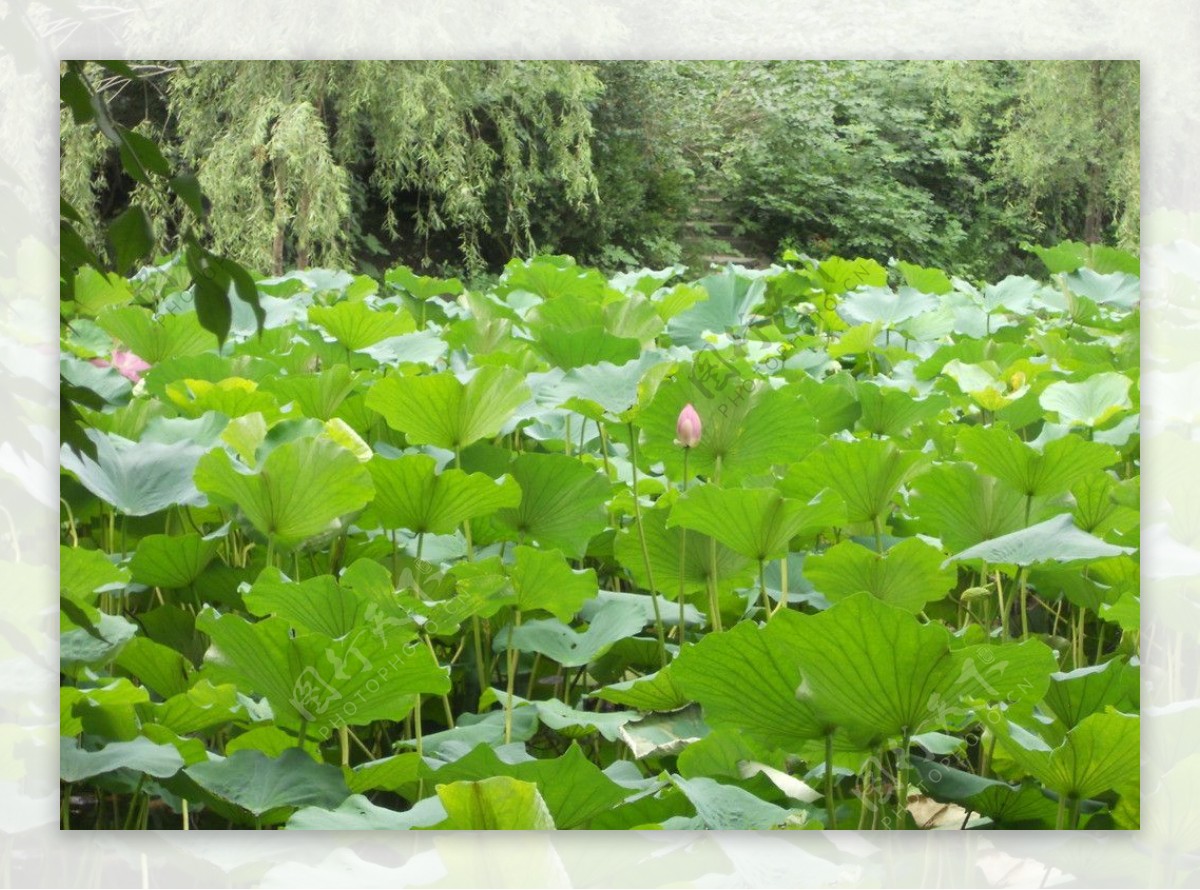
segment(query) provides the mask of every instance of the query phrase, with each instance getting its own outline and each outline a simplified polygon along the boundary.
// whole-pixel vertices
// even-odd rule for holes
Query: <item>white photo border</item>
[[[1189,886],[1200,884],[1200,788],[1200,594],[1200,359],[1200,170],[1197,165],[1200,8],[1186,0],[1148,0],[1132,5],[1079,0],[977,4],[873,0],[837,4],[751,0],[735,3],[616,0],[448,0],[438,3],[385,0],[260,4],[223,0],[0,0],[0,381],[17,416],[0,417],[0,642],[0,872],[12,885],[29,887],[216,886],[664,887],[927,886]],[[903,835],[844,832],[744,833],[350,833],[59,832],[56,549],[58,475],[56,253],[58,63],[63,58],[1124,58],[1142,61],[1143,454],[1148,454],[1143,510],[1143,828],[1137,832],[927,832]]]

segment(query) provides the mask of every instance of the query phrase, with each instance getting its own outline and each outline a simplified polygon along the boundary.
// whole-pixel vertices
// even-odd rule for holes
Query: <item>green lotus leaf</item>
[[[596,698],[644,711],[674,711],[685,706],[688,701],[675,679],[670,666],[656,672],[632,680],[611,684],[595,691],[591,695]]]
[[[465,713],[457,715],[455,728],[424,735],[422,747],[424,756],[442,760],[451,760],[481,743],[497,749],[504,746],[506,737],[505,714],[504,710],[493,710],[480,714]],[[516,707],[512,713],[512,727],[511,738],[513,742],[523,742],[532,738],[539,730],[538,713],[536,707]],[[404,739],[398,743],[397,748],[416,748],[416,740]],[[503,701],[504,692],[495,693],[490,690],[484,695],[490,695],[492,700],[488,704]]]
[[[980,558],[991,564],[1027,566],[1048,562],[1070,562],[1103,559],[1133,552],[1135,548],[1121,547],[1110,544],[1077,528],[1070,514],[1061,514],[1048,520],[996,538],[984,541],[954,555],[946,562],[962,562]]]
[[[862,591],[913,614],[921,612],[927,603],[944,598],[957,581],[957,571],[942,568],[945,556],[941,551],[917,538],[907,538],[881,554],[852,541],[844,541],[825,551],[807,556],[804,562],[804,576],[832,604]]]
[[[360,461],[349,451],[324,438],[301,438],[276,447],[254,471],[236,464],[223,449],[215,449],[200,459],[195,470],[196,485],[213,499],[237,508],[259,532],[285,547],[293,547],[328,530],[338,518],[361,509],[371,500],[374,490],[370,474]]]
[[[117,565],[102,551],[68,547],[60,544],[60,591],[74,600],[94,603],[97,592],[106,589],[123,587],[130,579],[130,569]]]
[[[492,776],[504,776],[536,785],[557,827],[564,829],[584,827],[591,818],[624,800],[631,792],[609,778],[585,756],[578,744],[572,743],[560,757],[549,759],[532,759],[509,763],[502,760],[490,745],[478,745],[467,754],[449,763],[435,768],[427,764],[420,766],[421,775],[437,784],[486,779]]]
[[[682,576],[684,592],[691,593],[707,589],[710,573],[710,538],[678,527],[667,527],[669,511],[662,509],[642,510],[642,526],[652,574],[660,596],[677,597]],[[650,587],[638,529],[636,524],[617,534],[614,550],[618,562],[629,571],[636,583],[645,590]],[[725,590],[751,582],[755,567],[748,558],[718,542],[716,546],[716,564],[719,588]],[[684,556],[681,566],[680,554],[682,540]]]
[[[525,546],[517,546],[515,550],[515,562],[506,569],[513,588],[513,605],[522,612],[547,611],[563,622],[569,622],[586,601],[596,596],[598,589],[595,569],[577,570],[572,568],[559,551],[544,551]]]
[[[193,583],[201,574],[218,552],[221,541],[216,537],[205,538],[195,532],[177,536],[159,535],[150,535],[140,540],[130,564],[133,580],[144,585],[166,588],[183,588]]]
[[[263,414],[253,413],[232,419],[221,434],[221,441],[232,449],[247,467],[257,467],[259,449],[266,440],[269,429]]]
[[[708,298],[708,292],[703,288],[691,283],[680,283],[671,288],[662,290],[652,294],[651,298],[655,305],[660,318],[668,321]]]
[[[273,725],[255,727],[232,738],[226,744],[224,753],[228,756],[240,750],[256,750],[270,758],[276,758],[282,755],[285,750],[297,748],[297,736]],[[306,741],[304,749],[315,756],[318,750],[317,741],[311,738]]]
[[[1113,448],[1070,434],[1046,443],[1041,450],[1023,442],[1011,431],[1002,427],[969,426],[962,429],[958,436],[959,447],[966,458],[976,464],[980,471],[997,478],[1020,493],[1030,497],[1059,495],[1067,491],[1077,482],[1117,462],[1120,456]]]
[[[623,724],[620,729],[620,739],[628,748],[631,754],[638,760],[668,756],[682,755],[709,736],[712,731],[702,718],[699,706],[692,704],[670,712],[650,714],[641,719]]]
[[[1010,697],[1037,700],[1043,695],[1056,664],[1052,650],[1037,639],[1004,646],[985,644],[954,649],[947,629],[939,624],[924,624],[912,614],[866,594],[857,594],[814,616],[804,616],[788,611],[775,616],[769,626],[789,635],[803,679],[799,700],[829,724],[840,726],[865,739],[917,734],[950,725],[975,701],[1005,701]]]
[[[242,750],[222,759],[215,759],[188,767],[184,771],[186,775],[211,794],[259,817],[273,810],[306,806],[316,806],[331,809],[342,803],[350,794],[339,768],[316,762],[306,753],[293,747],[274,759],[254,750]]]
[[[280,417],[280,409],[276,399],[271,393],[259,390],[256,382],[239,377],[231,377],[215,383],[204,380],[184,379],[165,385],[165,396],[188,417],[199,417],[213,410],[232,419],[256,412],[272,422]]]
[[[402,289],[417,299],[424,301],[443,295],[455,296],[462,293],[464,289],[461,281],[456,278],[443,279],[416,274],[409,267],[401,265],[389,269],[385,276],[386,282]]]
[[[1054,820],[1056,806],[1032,782],[1014,786],[998,780],[985,778],[922,757],[912,757],[911,761],[920,783],[933,798],[939,801],[957,803],[972,812],[978,813],[1004,825],[1012,825],[1025,823],[1044,824]]]
[[[1114,602],[1100,605],[1099,614],[1104,620],[1115,622],[1122,630],[1135,633],[1140,630],[1140,597],[1132,591],[1125,591]]]
[[[365,348],[360,351],[381,364],[391,367],[414,365],[433,367],[444,357],[449,347],[447,340],[431,329],[420,332],[389,337]],[[479,354],[486,354],[491,351],[485,344],[473,344],[484,347],[478,350]]]
[[[610,285],[620,291],[625,292],[635,292],[650,296],[659,291],[670,280],[686,273],[687,267],[677,263],[661,269],[643,268],[616,273],[610,277]]]
[[[1095,473],[1076,482],[1070,489],[1075,502],[1072,514],[1078,527],[1099,537],[1113,537],[1120,538],[1133,535],[1139,525],[1140,517],[1136,504],[1131,506],[1121,501],[1137,491],[1137,479],[1122,484],[1106,473]]]
[[[530,395],[520,373],[511,368],[490,366],[482,368],[465,384],[449,372],[422,376],[388,376],[373,385],[366,395],[366,406],[383,415],[389,426],[405,434],[411,444],[427,444],[454,450],[464,448],[481,439],[496,436],[513,413]]]
[[[540,329],[536,348],[551,364],[564,369],[571,369],[603,362],[608,364],[621,365],[636,359],[641,352],[641,343],[638,339],[617,336],[600,326],[582,328],[578,330],[565,330],[552,325]]]
[[[103,311],[97,318],[97,323],[120,343],[149,364],[154,365],[169,359],[197,355],[210,351],[217,345],[215,335],[203,328],[194,311],[180,314],[165,314],[157,318],[147,309],[133,306]]]
[[[845,523],[845,506],[838,497],[827,491],[808,503],[783,497],[777,490],[761,488],[728,489],[706,484],[691,487],[673,506],[667,522],[668,527],[679,525],[714,538],[747,558],[760,561],[780,558],[787,553],[789,541],[797,535],[815,533],[823,529]]]
[[[688,476],[704,476],[728,485],[781,464],[798,461],[823,441],[799,389],[791,386],[773,389],[761,383],[752,385],[725,367],[716,353],[706,352],[698,354],[691,367],[682,366],[676,379],[662,383],[652,401],[642,411],[638,419],[644,441],[643,456],[649,461],[662,461],[672,479],[682,478],[684,449],[676,443],[676,427],[680,411],[690,402],[701,418],[702,434],[699,443],[688,451]],[[715,475],[718,458],[720,462],[719,478]]]
[[[555,698],[531,701],[514,695],[512,699],[516,714],[523,712],[535,714],[537,722],[563,736],[572,739],[582,739],[597,733],[607,742],[615,742],[621,735],[622,729],[628,724],[639,719],[639,715],[628,711],[610,712],[576,709]],[[506,691],[493,688],[486,691],[480,698],[481,707],[505,703],[509,700]]]
[[[872,439],[849,441],[831,440],[789,471],[780,487],[786,496],[807,499],[827,487],[842,497],[847,507],[847,521],[852,522],[868,522],[885,519],[901,486],[928,463],[928,457],[922,453],[902,450],[890,441]]]
[[[187,691],[192,666],[181,653],[167,646],[143,636],[135,636],[123,647],[115,660],[116,665],[131,676],[136,677],[143,686],[153,691],[164,699]]]
[[[935,394],[919,399],[914,398],[904,391],[867,382],[858,384],[857,390],[861,411],[860,424],[863,429],[873,434],[894,437],[902,436],[913,426],[923,421],[932,419],[949,406],[949,400],[943,395]]]
[[[936,295],[943,295],[949,293],[953,288],[951,281],[944,271],[934,268],[927,268],[917,265],[899,261],[896,265],[909,286],[921,292]]]
[[[999,282],[985,286],[983,293],[982,308],[989,313],[1002,309],[1020,315],[1028,314],[1031,304],[1042,285],[1030,277],[1009,275]]]
[[[1129,392],[1132,382],[1130,378],[1117,372],[1104,372],[1093,375],[1080,383],[1058,381],[1047,387],[1040,396],[1040,402],[1043,408],[1057,413],[1061,421],[1072,426],[1082,426],[1093,428],[1100,425],[1121,411],[1132,408]]]
[[[679,611],[677,607],[672,607],[670,600],[660,595],[652,599],[646,592],[607,591],[602,589],[597,595],[583,603],[578,616],[583,622],[590,622],[595,614],[609,603],[618,602],[640,610],[645,625],[652,625],[655,620],[655,600],[664,625],[669,626],[679,623]],[[685,606],[683,619],[686,626],[698,627],[704,623],[704,616],[691,604]]]
[[[295,723],[305,718],[313,730],[342,724],[365,725],[377,719],[400,720],[413,708],[417,694],[445,694],[450,688],[446,670],[437,664],[427,647],[408,644],[415,638],[412,628],[385,620],[336,639],[317,632],[295,633],[287,620],[276,616],[252,623],[236,615],[220,615],[208,607],[197,617],[197,628],[210,636],[214,648],[207,653],[208,670],[215,680],[234,682],[242,692],[265,695],[278,721],[283,718]]]
[[[684,794],[696,810],[698,824],[694,827],[712,830],[764,830],[782,827],[791,824],[802,825],[807,817],[766,801],[752,793],[737,786],[722,784],[712,779],[704,777],[685,779],[680,776],[672,776],[671,780]]]
[[[157,744],[169,744],[179,752],[187,766],[207,760],[208,752],[204,740],[199,738],[182,736],[163,726],[153,723],[147,723],[142,726],[142,732],[144,736]],[[171,778],[167,784],[174,784],[178,778]]]
[[[1043,263],[1051,274],[1056,274],[1062,272],[1072,272],[1079,268],[1088,264],[1091,245],[1076,241],[1065,240],[1052,247],[1041,247],[1022,243],[1022,248],[1035,253]]]
[[[136,636],[137,625],[120,615],[112,615],[81,605],[78,615],[67,615],[69,620],[62,623],[59,642],[59,653],[60,669],[65,673],[71,674],[81,667],[94,667],[109,663],[119,655],[125,645]],[[74,620],[79,617],[86,617],[88,624],[81,626]],[[64,603],[71,601],[64,599]]]
[[[319,807],[304,807],[296,811],[289,819],[285,827],[290,830],[327,830],[350,831],[379,830],[406,830],[433,827],[447,818],[446,810],[438,798],[433,797],[419,802],[405,812],[399,812],[375,805],[367,797],[354,793],[333,810]]]
[[[66,782],[75,782],[112,772],[119,769],[128,769],[147,775],[161,778],[175,775],[184,765],[184,759],[173,746],[166,744],[156,744],[143,737],[130,740],[112,742],[95,751],[81,749],[76,739],[64,737],[60,739],[60,778]]]
[[[365,300],[352,301],[346,300],[329,307],[313,306],[308,311],[309,322],[319,326],[342,345],[352,351],[362,350],[387,338],[415,332],[417,326],[413,318],[406,312],[371,307]]]
[[[521,651],[539,653],[566,667],[578,667],[588,664],[617,642],[641,631],[644,623],[640,610],[621,603],[611,603],[597,612],[587,629],[581,634],[559,619],[548,619],[525,622],[518,627],[511,627],[496,634],[494,644],[498,651],[512,647]]]
[[[670,318],[666,331],[674,343],[696,348],[702,347],[705,343],[703,336],[706,332],[723,333],[743,328],[748,322],[751,314],[766,298],[766,281],[760,277],[750,278],[731,269],[721,273],[708,276],[695,283],[707,292],[709,298],[698,303]]]
[[[887,269],[876,261],[868,258],[847,259],[833,255],[821,261],[810,275],[814,283],[826,293],[836,295],[862,287],[882,287],[886,284],[888,275]]]
[[[417,783],[424,768],[422,755],[415,752],[404,752],[355,766],[348,778],[349,788],[357,794],[370,790],[385,790],[400,793]]]
[[[608,414],[614,417],[622,416],[637,404],[640,391],[648,384],[647,376],[665,373],[671,366],[669,353],[657,350],[649,350],[642,353],[637,359],[618,365],[605,362],[573,368],[547,385],[535,396],[540,406],[569,408],[597,420]]]
[[[122,513],[133,516],[149,515],[176,505],[194,505],[202,503],[202,497],[191,477],[205,449],[202,445],[184,443],[172,444],[149,441],[135,442],[87,429],[85,433],[96,449],[96,459],[75,452],[65,445],[61,448],[60,461],[62,468],[73,473],[87,489]]]
[[[343,401],[353,390],[357,381],[347,364],[339,364],[313,375],[289,375],[279,377],[263,382],[260,388],[275,395],[282,406],[292,401],[304,416],[325,421],[331,419]]]
[[[922,624],[910,614],[866,595],[857,595],[816,616],[783,611],[762,628],[744,623],[683,650],[670,669],[682,692],[703,705],[705,719],[715,727],[735,727],[767,747],[797,752],[809,740],[820,739],[835,727],[846,727],[863,740],[936,728],[960,715],[974,699],[1001,699],[1015,693],[1038,698],[1044,691],[1055,660],[1049,648],[1037,641],[998,647],[950,648],[949,633],[940,626]]]
[[[317,632],[339,639],[362,625],[371,602],[348,587],[341,585],[332,575],[322,575],[295,582],[287,578],[277,568],[269,566],[263,570],[249,590],[243,594],[243,601],[249,613],[259,616],[277,615],[298,629]]]
[[[447,820],[433,827],[438,829],[457,830],[539,830],[554,829],[556,825],[535,783],[522,781],[505,776],[493,776],[476,781],[463,781],[437,786],[436,792],[448,815]]]
[[[1140,300],[1140,278],[1136,275],[1118,271],[1107,274],[1102,274],[1090,268],[1081,268],[1066,277],[1066,285],[1073,293],[1086,297],[1098,304],[1115,306],[1123,310],[1132,310]]]
[[[147,722],[164,727],[181,736],[205,732],[236,720],[247,720],[248,714],[233,684],[214,685],[206,680],[200,680],[190,688],[174,695],[164,701],[142,706],[140,710]]]
[[[1074,605],[1097,614],[1104,605],[1114,603],[1125,593],[1138,590],[1136,576],[1131,582],[1104,578],[1099,570],[1109,559],[1088,562],[1087,572],[1082,572],[1078,563],[1042,563],[1028,571],[1028,582],[1037,590],[1053,599],[1061,598]]]
[[[1025,498],[1016,490],[989,476],[982,475],[968,463],[938,463],[913,481],[913,491],[909,498],[909,509],[915,518],[914,530],[936,537],[952,552],[966,549],[980,543],[1024,528]]]
[[[740,733],[727,728],[709,732],[686,746],[680,753],[676,762],[679,774],[688,779],[699,777],[730,779],[758,795],[775,799],[785,796],[794,800],[810,803],[820,798],[820,794],[800,779],[787,773],[788,758],[780,752],[769,752]]]
[[[800,668],[802,653],[793,630],[799,616],[791,612],[782,612],[761,628],[745,621],[720,634],[709,634],[693,646],[684,647],[670,667],[671,676],[685,695],[702,706],[705,719],[713,728],[727,727],[737,730],[768,748],[794,752],[800,750],[807,741],[825,737],[827,725],[807,702],[796,697],[801,685]]]
[[[904,321],[898,328],[905,338],[926,343],[941,341],[955,333],[957,315],[953,305],[943,303],[936,308]]]
[[[602,506],[608,500],[611,490],[611,482],[587,465],[561,454],[522,453],[508,466],[521,491],[521,500],[516,506],[500,508],[494,515],[495,525],[521,540],[532,540],[547,548],[559,549],[569,557],[581,557],[587,549],[588,542],[608,524]]]
[[[76,271],[74,281],[74,300],[78,313],[89,316],[95,316],[107,309],[126,305],[133,301],[134,295],[129,283],[124,277],[116,272],[103,273],[89,266],[84,266]]]
[[[886,287],[865,287],[845,296],[838,305],[837,312],[849,324],[880,323],[885,328],[893,328],[901,322],[919,315],[936,307],[937,302],[932,295],[907,287],[894,291]]]
[[[145,427],[140,441],[144,443],[152,443],[189,446],[195,445],[208,449],[218,442],[228,422],[228,418],[216,412],[209,412],[197,418],[171,417],[159,416],[150,418]]]
[[[662,330],[664,325],[656,304],[643,296],[634,296],[626,299],[607,302],[603,308],[604,328],[619,337],[637,340],[641,344],[649,344]]]
[[[65,689],[60,692],[60,713],[65,722],[72,722],[78,733],[98,739],[130,741],[138,737],[143,723],[138,714],[138,707],[149,703],[150,695],[146,688],[135,685],[126,678],[118,678],[99,685],[77,690],[77,696],[66,694]]]
[[[852,428],[862,413],[862,407],[858,399],[856,378],[845,372],[839,372],[820,381],[805,377],[793,384],[808,408],[808,412],[815,422],[817,433],[828,435]]]
[[[1083,667],[1069,672],[1057,672],[1051,675],[1049,688],[1044,700],[1044,705],[1061,723],[1065,731],[1075,727],[1087,716],[1104,711],[1108,706],[1120,706],[1126,698],[1125,673],[1128,666],[1123,660],[1115,659],[1102,664]]]
[[[876,321],[857,325],[841,332],[836,339],[830,342],[826,347],[826,352],[831,359],[841,359],[845,357],[880,351],[876,342],[884,328],[881,322]]]
[[[372,510],[386,528],[404,528],[419,534],[451,534],[466,520],[490,514],[499,509],[516,507],[521,499],[521,491],[513,478],[507,475],[495,480],[481,473],[468,474],[456,469],[448,469],[439,474],[435,473],[436,461],[427,455],[409,455],[391,459],[376,455],[366,465],[376,487]]]
[[[501,281],[501,292],[508,294],[519,290],[528,292],[549,301],[572,297],[595,301],[603,295],[607,287],[607,282],[598,270],[577,265],[572,258],[565,256],[542,255],[527,260],[513,259],[506,266]]]
[[[70,355],[62,355],[59,364],[63,401],[69,401],[85,418],[90,416],[87,412],[93,412],[105,404],[120,405],[128,403],[131,395],[132,383],[112,367],[99,367]],[[119,432],[107,428],[105,420],[90,425],[108,432]],[[108,417],[101,413],[99,417]]]
[[[1140,720],[1138,716],[1107,711],[1089,715],[1067,732],[1061,744],[1052,747],[1043,739],[1009,721],[1001,720],[993,724],[998,742],[1015,762],[1052,791],[1075,800],[1092,798],[1104,792],[1124,787],[1138,778],[1140,771]]]
[[[373,454],[372,449],[360,435],[348,424],[340,418],[334,418],[324,422],[318,435],[338,445],[352,453],[361,462],[366,462],[370,460]]]
[[[1004,377],[998,364],[992,360],[975,364],[964,362],[956,358],[945,363],[941,371],[945,377],[953,380],[961,392],[969,396],[985,410],[996,412],[1002,411],[1027,393],[1028,389],[1023,386],[1012,390],[1009,379]]]

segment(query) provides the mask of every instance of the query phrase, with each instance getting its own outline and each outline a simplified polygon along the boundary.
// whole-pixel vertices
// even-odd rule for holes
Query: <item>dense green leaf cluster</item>
[[[1138,793],[1139,318],[1135,259],[1119,253],[1081,254],[1068,245],[1044,253],[1048,273],[978,287],[935,268],[844,259],[794,260],[761,273],[731,266],[690,282],[675,269],[608,276],[561,255],[511,261],[493,287],[473,289],[395,268],[381,279],[317,269],[252,281],[253,299],[227,280],[228,334],[219,340],[198,313],[197,267],[180,255],[128,278],[81,268],[62,333],[63,374],[82,437],[62,443],[61,710],[63,827],[260,827],[364,829],[917,828],[918,797],[944,803],[945,827],[1136,828]],[[691,449],[677,443],[676,419],[687,404],[702,418],[701,440]]]

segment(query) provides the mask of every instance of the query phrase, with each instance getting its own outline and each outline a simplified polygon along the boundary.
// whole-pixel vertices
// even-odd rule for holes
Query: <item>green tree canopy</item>
[[[983,280],[1040,268],[1022,242],[1052,244],[1064,239],[1135,246],[1138,235],[1139,70],[1136,62],[794,61],[208,61],[133,64],[134,79],[98,65],[88,66],[118,125],[157,141],[173,167],[194,171],[209,203],[205,247],[263,273],[316,265],[408,263],[445,272],[497,270],[511,257],[553,250],[608,269],[704,260],[728,237],[764,259],[789,246],[806,255],[868,256],[882,263],[895,256]],[[84,219],[84,234],[94,251],[103,247],[103,228],[131,204],[145,208],[159,249],[175,249],[195,210],[181,196],[129,177],[110,142],[90,126],[76,126],[64,107],[61,164],[63,195]]]

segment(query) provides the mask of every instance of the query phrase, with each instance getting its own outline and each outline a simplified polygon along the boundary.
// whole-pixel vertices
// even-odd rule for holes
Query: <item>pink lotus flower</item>
[[[152,366],[132,352],[117,349],[113,351],[111,360],[101,359],[92,359],[91,364],[100,367],[111,367],[135,384],[141,379],[141,374]]]
[[[701,438],[702,430],[702,425],[700,417],[690,402],[681,411],[678,418],[676,430],[677,436],[676,442],[686,448],[691,448],[698,444]]]

